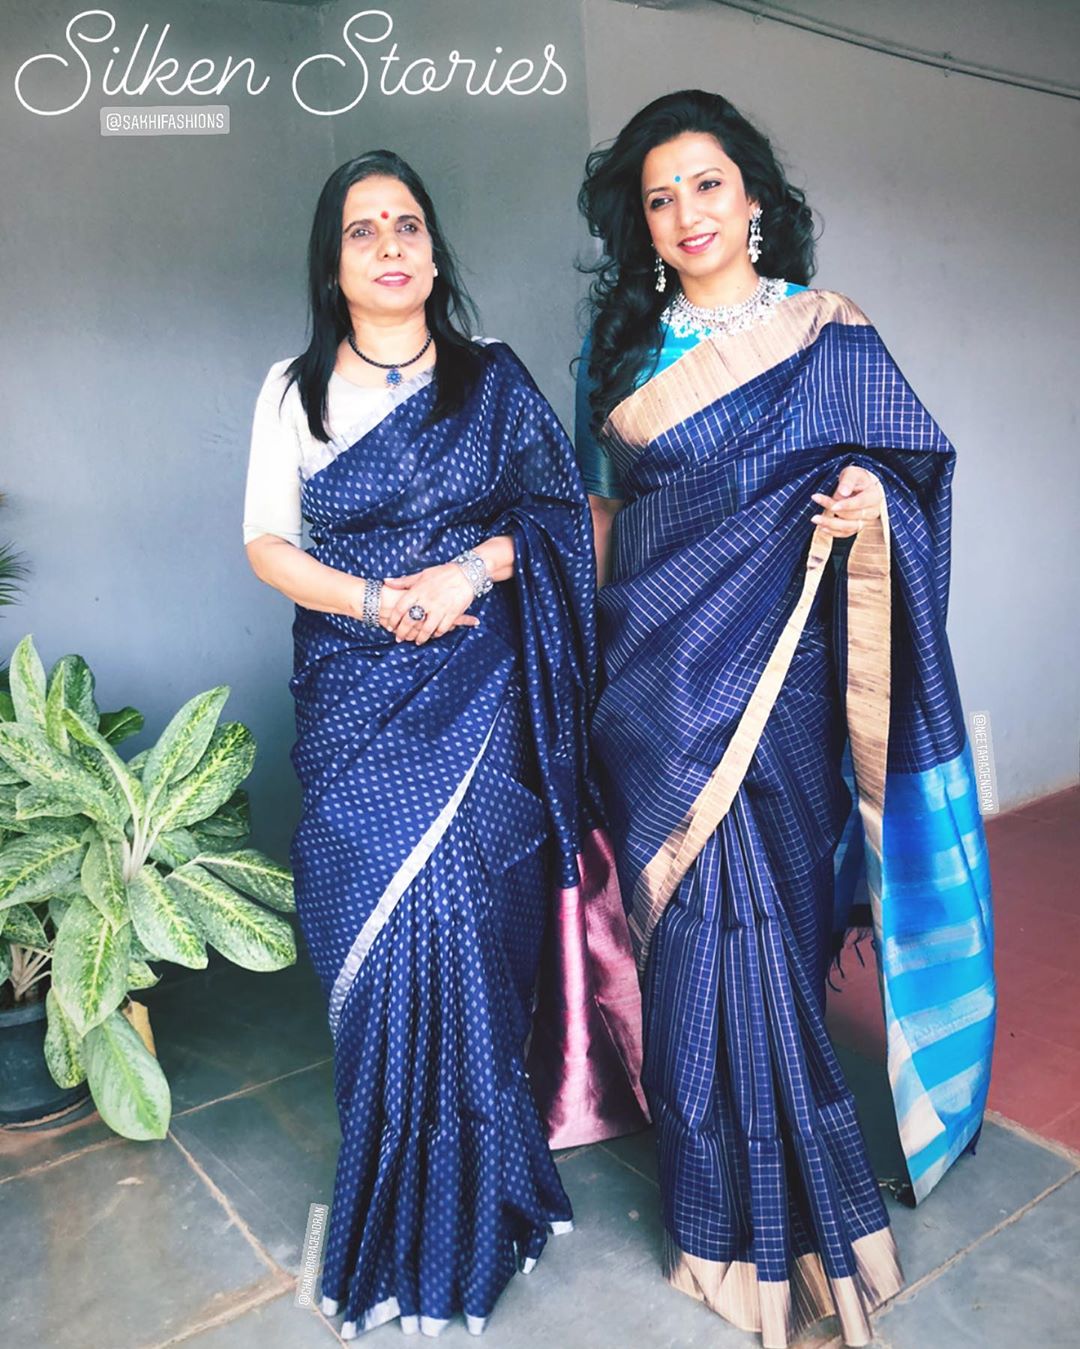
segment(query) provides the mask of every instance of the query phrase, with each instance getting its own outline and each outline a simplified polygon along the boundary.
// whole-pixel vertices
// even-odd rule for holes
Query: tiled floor
[[[174,1115],[169,1139],[149,1145],[117,1140],[94,1115],[49,1133],[0,1131],[0,1288],[0,1341],[68,1349],[144,1349],[182,1343],[204,1349],[298,1349],[335,1343],[337,1324],[293,1302],[309,1204],[329,1201],[337,1144],[329,1044],[318,988],[306,964],[274,975],[250,975],[223,964],[204,975],[178,972],[148,995],[158,1050],[173,1089]],[[1080,793],[1066,793],[989,824],[998,912],[1002,1015],[990,1118],[975,1158],[965,1157],[917,1211],[889,1203],[908,1284],[875,1318],[876,1344],[891,1349],[1054,1349],[1077,1342],[1080,1186],[1077,1059],[1076,1019],[1080,910],[1070,884],[1070,840],[1080,836]],[[552,1241],[534,1273],[511,1282],[481,1343],[493,1349],[752,1349],[759,1343],[666,1286],[659,1272],[660,1224],[651,1138],[640,1135],[563,1154],[558,1163],[575,1206],[576,1231]],[[880,1022],[873,973],[852,957],[830,1014],[880,1176],[895,1174],[898,1152],[880,1060]],[[389,1324],[364,1339],[373,1349],[399,1344],[399,1329]],[[455,1324],[442,1337],[448,1348],[477,1343]],[[834,1345],[835,1326],[825,1322],[805,1345]]]

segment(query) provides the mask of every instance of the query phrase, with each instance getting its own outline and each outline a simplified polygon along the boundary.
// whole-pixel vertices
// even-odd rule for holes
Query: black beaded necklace
[[[347,334],[348,343],[355,354],[367,364],[387,371],[386,384],[392,387],[402,382],[401,369],[410,366],[423,357],[430,346],[434,335],[429,331],[425,342],[419,352],[413,357],[408,360],[392,363],[382,363],[372,359],[359,350],[351,332]]]

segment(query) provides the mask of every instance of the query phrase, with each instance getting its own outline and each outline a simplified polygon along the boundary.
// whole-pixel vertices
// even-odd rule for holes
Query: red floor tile
[[[1073,1149],[1080,1151],[1080,1105],[1076,1108],[1048,1123],[1040,1132],[1045,1136],[1060,1142]]]
[[[1080,1052],[1064,1048],[1023,1031],[1005,1031],[996,1038],[988,1106],[992,1109],[1038,1132],[1042,1132],[1048,1124],[1080,1104]]]
[[[1006,997],[1010,1002],[1021,1001],[1052,986],[1066,976],[1063,972],[1039,957],[1034,957],[1017,951],[999,932],[995,952],[995,971],[1000,997]]]
[[[1057,974],[1042,985],[1019,993],[1009,980],[999,975],[998,1035],[1019,1031],[1031,1034],[1058,1046],[1080,1052],[1080,973]]]
[[[998,948],[1007,948],[1014,957],[1022,957],[1040,962],[1053,969],[1068,974],[1080,970],[1080,916],[1057,912],[1044,912],[1041,916],[1020,919],[1015,915],[1010,915],[1004,903],[996,905],[995,918],[996,944]]]
[[[1080,787],[1072,787],[1044,796],[999,816],[991,817],[989,823],[994,826],[1006,821],[1043,822],[1060,828],[1071,827],[1074,831],[1080,827]]]

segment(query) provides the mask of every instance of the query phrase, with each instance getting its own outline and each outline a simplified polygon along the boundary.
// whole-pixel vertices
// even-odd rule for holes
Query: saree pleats
[[[845,298],[806,290],[781,302],[770,321],[746,332],[705,340],[623,400],[603,430],[629,498],[616,518],[614,580],[599,593],[604,685],[593,725],[637,959],[643,974],[644,1086],[657,1128],[669,1279],[777,1349],[819,1317],[837,1315],[847,1345],[870,1343],[870,1312],[903,1283],[888,1220],[824,1020],[825,975],[858,901],[868,904],[880,960],[894,1100],[915,1196],[921,1199],[977,1131],[985,1098],[993,1020],[989,895],[983,835],[945,627],[952,448],[906,384],[864,316]],[[884,510],[853,541],[836,543],[810,522],[813,492],[829,492],[847,464],[862,466],[883,486]]]
[[[780,1346],[825,1315],[839,1315],[847,1344],[869,1343],[869,1312],[901,1286],[900,1272],[883,1205],[862,1144],[854,1104],[824,1027],[824,976],[831,955],[834,852],[851,802],[840,772],[843,728],[830,645],[832,595],[827,590],[816,603],[751,766],[724,816],[681,881],[656,930],[645,979],[645,1083],[657,1130],[667,1238],[666,1270],[672,1282],[746,1329],[762,1331],[765,1346]],[[856,1245],[877,1266],[874,1280],[861,1274]]]
[[[316,559],[355,576],[401,576],[450,559],[489,536],[507,534],[514,540],[517,573],[473,606],[480,622],[419,647],[351,618],[298,608],[294,625],[297,739],[291,755],[303,789],[303,810],[292,848],[299,920],[326,996],[335,1049],[335,1091],[342,1133],[322,1279],[323,1309],[344,1316],[343,1338],[400,1316],[403,1329],[435,1334],[458,1313],[478,1332],[514,1270],[529,1270],[551,1232],[569,1228],[572,1219],[524,1068],[537,967],[554,889],[579,883],[586,720],[595,648],[592,623],[593,563],[587,506],[569,443],[527,374],[506,347],[491,343],[483,352],[481,375],[461,412],[432,423],[433,389],[424,383],[305,480],[301,495]]]
[[[500,874],[491,871],[483,838],[493,795],[483,792],[484,811],[468,796],[429,863],[408,889],[350,992],[339,1027],[334,1079],[343,1132],[333,1204],[344,1217],[333,1229],[324,1267],[323,1293],[347,1308],[348,1319],[369,1325],[384,1314],[447,1320],[457,1311],[479,1318],[487,1317],[502,1287],[523,1260],[539,1256],[551,1225],[572,1218],[524,1075],[522,1048],[528,1024],[527,971],[534,968],[544,920],[547,862],[539,848]]]

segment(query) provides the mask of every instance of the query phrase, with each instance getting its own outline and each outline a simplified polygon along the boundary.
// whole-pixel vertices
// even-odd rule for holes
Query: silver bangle
[[[360,622],[369,627],[380,627],[381,592],[384,582],[380,579],[365,578]]]
[[[466,549],[451,561],[461,567],[473,590],[474,598],[479,598],[486,594],[493,588],[494,582],[482,557],[472,549]]]

